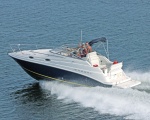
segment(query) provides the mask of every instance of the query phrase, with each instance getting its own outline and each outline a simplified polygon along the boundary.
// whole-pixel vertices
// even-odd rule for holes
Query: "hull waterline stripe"
[[[44,74],[37,73],[28,69],[24,67],[22,68],[30,72],[38,75],[46,78],[52,79],[57,81],[66,83],[80,86],[87,87],[92,87],[90,86],[89,86],[77,83],[73,82],[69,82],[65,80],[60,80],[62,79],[55,78],[48,76],[42,75]]]

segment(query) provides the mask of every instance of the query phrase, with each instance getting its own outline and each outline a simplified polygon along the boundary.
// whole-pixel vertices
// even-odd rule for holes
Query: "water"
[[[39,120],[44,120],[55,119],[59,120],[64,119],[107,119],[111,120],[130,119],[143,119],[148,120],[150,116],[150,60],[149,54],[150,52],[150,42],[149,38],[150,32],[149,30],[150,26],[150,2],[147,0],[143,1],[139,0],[134,1],[130,0],[125,1],[119,0],[111,1],[99,0],[87,1],[83,0],[77,1],[69,1],[61,0],[63,1],[39,0],[26,1],[20,0],[10,0],[4,1],[0,0],[0,44],[1,42],[0,51],[0,102],[0,116],[1,120],[17,120],[15,119],[24,120],[28,119]],[[9,44],[12,43],[25,43],[54,46],[55,47],[65,43],[78,43],[80,40],[80,32],[81,28],[83,32],[83,42],[85,42],[95,38],[105,36],[109,41],[110,60],[124,61],[124,69],[126,73],[134,79],[139,80],[143,83],[133,89],[126,90],[114,88],[111,89],[98,87],[90,88],[78,87],[78,88],[54,82],[48,82],[44,81],[39,83],[25,73],[6,53],[10,51]]]

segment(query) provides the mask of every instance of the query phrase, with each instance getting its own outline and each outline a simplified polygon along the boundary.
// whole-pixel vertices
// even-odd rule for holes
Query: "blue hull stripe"
[[[87,86],[91,87],[96,86],[111,87],[111,85],[106,85],[96,81],[92,79],[82,75],[68,71],[61,69],[56,68],[43,65],[35,63],[25,61],[14,58],[13,58],[29,75],[37,80],[43,80],[41,79],[48,80],[56,80],[61,82],[65,82],[71,84],[81,86]]]

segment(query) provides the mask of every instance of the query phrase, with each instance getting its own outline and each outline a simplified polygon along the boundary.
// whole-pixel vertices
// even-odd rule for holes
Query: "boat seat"
[[[87,57],[87,59],[93,67],[98,67],[100,65],[99,60],[99,58],[96,52],[90,52],[92,53],[88,53],[86,57]]]

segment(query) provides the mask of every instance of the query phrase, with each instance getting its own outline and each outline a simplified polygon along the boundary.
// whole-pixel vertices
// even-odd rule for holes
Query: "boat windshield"
[[[61,55],[71,57],[77,58],[81,58],[81,56],[78,56],[78,53],[80,48],[75,44],[67,44],[63,45],[54,49],[53,48],[50,52]]]
[[[87,56],[85,55],[87,54],[83,53],[83,49],[85,48],[81,47],[82,44],[81,42],[81,45],[73,44],[65,44],[54,49],[50,50],[50,52],[61,55],[66,56],[77,58],[83,58]],[[101,38],[95,39],[89,42],[90,46],[92,47],[92,51],[97,51],[97,54],[106,54],[107,58],[109,58],[108,45],[108,41],[105,40],[107,39],[103,37]],[[94,45],[93,45],[94,43],[98,43]],[[102,47],[104,49],[99,49]]]

